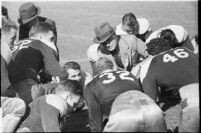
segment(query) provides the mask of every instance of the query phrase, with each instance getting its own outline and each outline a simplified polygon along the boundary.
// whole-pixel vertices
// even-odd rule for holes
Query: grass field
[[[152,29],[156,30],[167,25],[174,24],[182,25],[186,28],[189,33],[190,37],[198,33],[198,10],[197,1],[160,1],[161,2],[145,1],[142,2],[138,1],[109,1],[111,2],[103,1],[64,1],[57,2],[51,1],[52,2],[45,1],[47,2],[35,2],[35,4],[41,8],[41,15],[52,19],[56,21],[57,30],[58,34],[58,45],[60,52],[61,65],[70,60],[76,61],[80,63],[83,70],[85,70],[91,73],[91,68],[87,59],[86,52],[87,48],[92,44],[93,44],[92,40],[94,36],[94,27],[102,22],[107,21],[114,26],[120,23],[123,15],[128,12],[132,12],[138,17],[145,17],[150,21]],[[18,14],[18,10],[19,6],[24,2],[21,1],[17,2],[8,1],[10,2],[3,1],[1,4],[8,8],[9,15],[13,20],[17,22]]]

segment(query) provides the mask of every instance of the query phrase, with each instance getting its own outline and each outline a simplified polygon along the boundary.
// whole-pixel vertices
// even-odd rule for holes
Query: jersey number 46
[[[188,53],[183,50],[185,49],[177,49],[172,52],[176,55],[164,54],[163,58],[163,62],[170,62],[168,61],[174,62],[178,60],[178,58],[186,58],[190,55]]]

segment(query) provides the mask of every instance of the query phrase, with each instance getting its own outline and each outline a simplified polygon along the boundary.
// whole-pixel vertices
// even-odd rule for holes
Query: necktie
[[[114,60],[118,67],[123,68],[124,70],[124,66],[121,60],[121,56],[118,54],[114,54],[112,55]]]

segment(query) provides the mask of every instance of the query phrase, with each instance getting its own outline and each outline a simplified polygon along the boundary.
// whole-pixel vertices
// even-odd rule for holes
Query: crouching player
[[[108,121],[104,129],[104,132],[166,132],[167,130],[166,124],[163,115],[162,111],[158,105],[151,98],[145,94],[139,91],[135,90],[131,90],[123,93],[118,96],[113,102]]]
[[[28,116],[23,122],[17,132],[61,132],[63,128],[62,125],[63,127],[62,119],[64,116],[69,114],[69,106],[73,106],[75,104],[79,101],[81,95],[81,91],[80,86],[76,81],[68,80],[67,81],[61,82],[57,88],[55,90],[55,94],[51,94],[42,96],[38,98],[29,104],[30,112]]]

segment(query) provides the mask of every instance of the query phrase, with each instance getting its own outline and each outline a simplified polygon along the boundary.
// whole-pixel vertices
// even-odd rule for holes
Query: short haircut
[[[80,70],[81,69],[80,65],[76,62],[72,61],[68,62],[62,67],[67,71],[70,69],[76,69],[74,70],[79,69]]]
[[[40,22],[36,24],[32,26],[32,27],[29,32],[29,37],[34,36],[35,36],[35,35],[40,33],[45,34],[51,31],[54,33],[53,27],[48,23],[44,22]]]
[[[11,29],[13,29],[17,30],[18,28],[15,22],[10,20],[6,21],[5,22],[2,18],[2,27],[1,32],[4,34],[10,33]]]
[[[156,39],[152,39],[149,43],[145,44],[147,45],[147,52],[151,55],[155,55],[160,54],[160,53],[165,51],[171,49],[173,44],[172,43],[172,42],[165,39],[159,38],[154,38]]]
[[[113,62],[109,59],[105,57],[102,57],[98,59],[95,63],[95,69],[97,74],[99,75],[100,74],[105,70],[109,69],[113,69],[114,65],[113,67]]]
[[[82,94],[82,87],[80,83],[79,85],[79,82],[72,80],[68,80],[70,79],[67,80],[60,83],[59,82],[59,86],[55,89],[56,94],[58,92],[66,91],[76,95],[81,96]]]
[[[135,25],[137,21],[136,16],[132,13],[127,13],[123,16],[122,20],[122,24],[125,25],[126,25],[133,29],[135,28]]]
[[[183,44],[178,43],[177,39],[174,33],[171,29],[165,29],[161,31],[160,34],[160,38],[168,40],[172,42],[173,46],[171,47],[175,48],[173,47],[178,47],[182,45]]]

